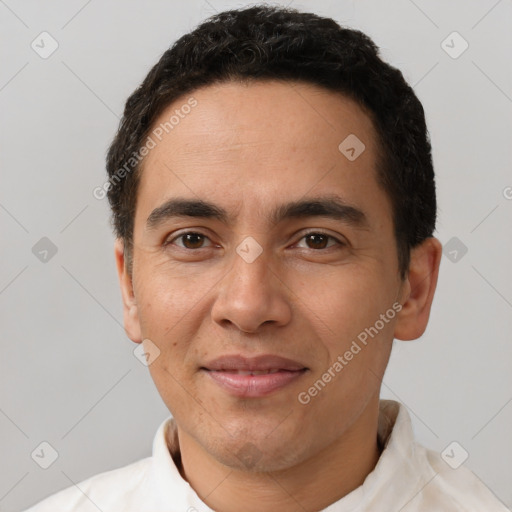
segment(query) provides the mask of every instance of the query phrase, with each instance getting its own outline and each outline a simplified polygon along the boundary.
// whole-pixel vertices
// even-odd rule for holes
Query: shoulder
[[[424,456],[428,464],[433,470],[431,479],[426,484],[423,490],[423,498],[430,504],[434,505],[440,510],[452,511],[479,512],[483,510],[487,512],[510,512],[487,486],[470,470],[463,465],[453,468],[449,466],[437,452],[417,445],[417,449],[424,451]]]
[[[379,436],[387,445],[377,466],[384,473],[379,496],[396,506],[403,512],[420,512],[440,509],[444,512],[510,512],[499,499],[476,475],[463,465],[464,460],[456,445],[443,457],[436,451],[427,448],[415,440],[410,417],[405,406],[395,401],[381,400],[379,422]]]
[[[72,485],[50,496],[29,508],[25,512],[78,512],[97,512],[101,510],[105,512],[124,511],[129,510],[131,506],[138,501],[140,496],[147,493],[152,458],[148,457],[123,467],[98,474],[80,482]]]

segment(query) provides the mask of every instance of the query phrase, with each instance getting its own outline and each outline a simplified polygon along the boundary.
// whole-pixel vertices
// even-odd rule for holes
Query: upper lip
[[[217,358],[206,363],[202,368],[215,371],[226,370],[255,371],[273,370],[275,369],[292,371],[296,371],[306,369],[304,365],[296,361],[276,355],[267,354],[254,357],[246,357],[239,354],[233,355],[225,355]]]

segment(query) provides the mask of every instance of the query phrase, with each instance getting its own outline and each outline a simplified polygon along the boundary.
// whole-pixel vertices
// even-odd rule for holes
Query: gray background
[[[0,274],[1,351],[0,370],[0,511],[18,511],[57,491],[100,472],[119,467],[149,455],[156,428],[169,414],[143,365],[133,356],[134,345],[125,335],[106,199],[96,200],[91,191],[105,181],[104,158],[126,99],[172,41],[215,12],[249,3],[217,0],[178,1],[28,1],[0,0],[0,49],[1,167],[0,216],[2,251]],[[437,235],[443,244],[454,238],[443,257],[439,284],[428,330],[420,341],[396,343],[383,386],[383,396],[401,401],[409,408],[419,442],[441,452],[454,440],[470,453],[466,463],[507,506],[512,506],[511,464],[512,456],[512,279],[511,260],[512,176],[511,172],[512,78],[510,63],[512,47],[512,1],[329,1],[301,2],[297,0],[285,4],[332,17],[339,22],[366,31],[382,49],[383,56],[402,70],[424,104],[432,139],[438,187],[439,219]],[[43,440],[57,449],[59,458],[45,471],[30,456]],[[50,57],[43,59],[30,46],[46,30],[60,45]],[[441,43],[456,30],[470,46],[458,59],[447,54]],[[51,240],[58,252],[43,262],[32,251],[43,236]],[[448,39],[452,53],[462,49],[462,40]]]

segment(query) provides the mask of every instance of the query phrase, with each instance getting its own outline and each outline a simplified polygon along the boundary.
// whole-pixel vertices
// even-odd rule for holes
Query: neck
[[[330,445],[309,459],[286,469],[274,472],[251,472],[234,469],[220,463],[192,438],[178,427],[178,435],[182,461],[180,472],[200,497],[210,508],[224,512],[239,512],[241,502],[245,512],[263,512],[279,510],[285,512],[300,510],[320,510],[339,500],[361,485],[367,476],[374,468],[380,456],[380,452],[377,440],[378,414],[378,399],[376,404],[371,402],[352,426]]]

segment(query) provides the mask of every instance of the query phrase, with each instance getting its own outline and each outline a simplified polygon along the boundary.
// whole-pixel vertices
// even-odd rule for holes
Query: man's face
[[[401,298],[402,288],[399,276],[390,200],[376,181],[376,136],[371,120],[352,100],[309,84],[262,82],[245,85],[231,83],[201,88],[192,94],[197,103],[150,152],[145,161],[137,201],[134,230],[133,288],[136,314],[127,329],[134,341],[149,339],[161,352],[149,369],[162,398],[182,430],[216,460],[234,467],[242,467],[245,455],[253,459],[254,468],[266,471],[287,468],[316,454],[356,426],[367,407],[376,407],[381,380],[389,357],[396,318],[388,312]],[[206,202],[225,212],[225,219],[202,210],[201,216],[181,216],[149,215],[171,199]],[[314,200],[334,199],[345,204],[335,216],[314,206],[283,213],[289,204]],[[155,123],[154,128],[167,120],[188,101],[189,95],[171,104]],[[262,368],[276,372],[273,376],[236,373]],[[268,355],[285,358],[295,364],[269,359],[252,359]],[[222,356],[240,356],[242,360],[215,361]],[[367,332],[367,345],[357,341],[361,332]],[[317,383],[330,368],[330,378]],[[353,358],[343,357],[352,348]],[[307,392],[317,382],[316,392]],[[334,363],[343,359],[342,369]],[[339,144],[353,134],[344,146]]]

